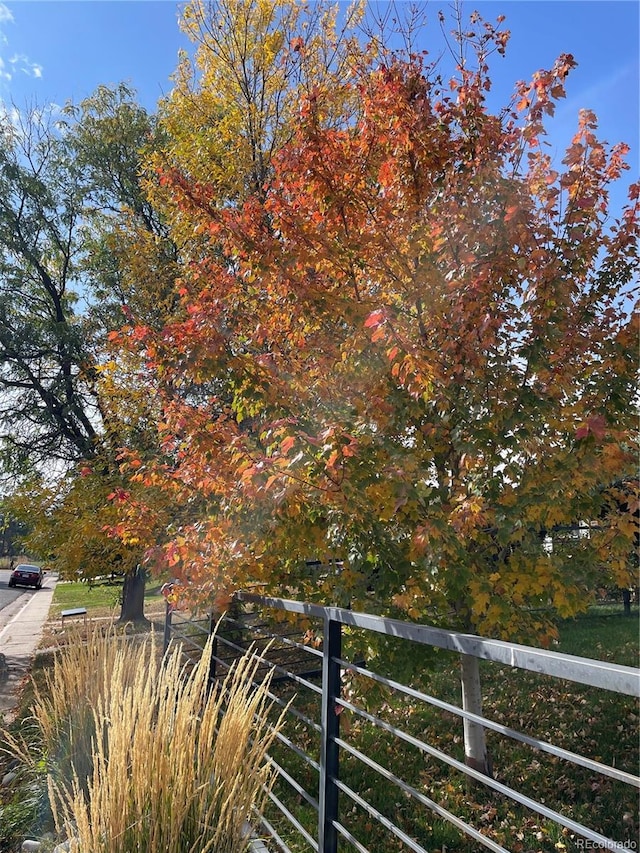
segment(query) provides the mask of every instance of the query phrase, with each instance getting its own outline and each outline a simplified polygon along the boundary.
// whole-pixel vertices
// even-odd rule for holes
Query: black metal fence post
[[[172,620],[172,606],[167,600],[166,607],[163,639],[163,654],[166,654],[170,643],[171,628]]]
[[[333,823],[338,820],[338,796],[339,790],[335,782],[339,777],[339,748],[336,740],[339,735],[339,710],[335,700],[340,697],[340,666],[335,660],[341,657],[341,624],[325,616],[324,626],[321,723],[322,733],[320,764],[318,847],[319,853],[337,853],[337,832]]]
[[[208,677],[210,684],[213,684],[216,678],[217,671],[216,664],[217,663],[218,645],[216,629],[218,624],[213,612],[211,611],[209,625],[209,639],[213,636],[211,656],[209,670],[209,675]]]

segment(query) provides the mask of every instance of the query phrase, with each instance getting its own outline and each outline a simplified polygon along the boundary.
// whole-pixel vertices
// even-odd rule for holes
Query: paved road
[[[8,581],[10,574],[9,570],[0,569],[0,611],[10,604],[24,592],[25,592],[25,588],[8,588]]]
[[[47,574],[42,590],[23,588],[9,589],[7,585],[9,575],[8,571],[0,570],[0,654],[3,655],[9,670],[3,675],[0,670],[0,714],[8,721],[17,701],[18,690],[22,680],[28,671],[33,655],[39,644],[44,624],[47,620],[50,606],[57,578]]]

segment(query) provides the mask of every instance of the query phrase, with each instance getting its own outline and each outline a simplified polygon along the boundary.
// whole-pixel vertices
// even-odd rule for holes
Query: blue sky
[[[37,99],[38,103],[53,102],[60,104],[87,96],[101,83],[132,82],[146,108],[152,109],[160,97],[171,90],[170,76],[176,67],[179,48],[188,45],[178,26],[179,5],[167,0],[20,0],[0,4],[0,98],[14,100],[20,107],[25,100]]]
[[[68,99],[77,100],[91,93],[99,83],[131,82],[145,107],[153,109],[159,97],[169,92],[179,49],[188,45],[177,24],[181,4],[161,0],[0,0],[0,99],[5,101],[65,104]],[[502,13],[512,34],[506,58],[493,57],[494,90],[505,103],[517,79],[528,79],[537,68],[549,67],[560,52],[572,53],[579,64],[568,80],[568,98],[562,102],[554,122],[552,142],[559,148],[569,143],[580,107],[593,108],[600,120],[600,135],[611,143],[624,140],[632,146],[630,161],[635,178],[640,166],[639,70],[640,4],[632,0],[464,0],[463,9],[469,13],[477,8],[490,21]],[[447,10],[451,0],[429,0],[426,9],[434,23],[431,37],[436,51],[441,44],[436,15],[438,9]]]

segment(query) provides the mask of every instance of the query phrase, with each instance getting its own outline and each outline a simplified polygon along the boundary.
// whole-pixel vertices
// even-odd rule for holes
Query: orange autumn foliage
[[[264,589],[408,616],[497,636],[543,636],[553,630],[538,608],[568,616],[585,606],[596,581],[629,585],[636,524],[630,512],[637,455],[635,363],[638,214],[637,186],[630,187],[629,203],[617,221],[609,217],[609,186],[624,176],[626,147],[600,143],[594,115],[585,110],[561,164],[554,163],[540,141],[575,60],[566,54],[529,84],[519,84],[506,110],[489,111],[487,49],[505,49],[505,32],[488,24],[477,63],[444,83],[420,56],[355,55],[338,91],[323,83],[298,94],[298,121],[272,153],[264,184],[231,201],[180,164],[180,145],[172,148],[172,168],[160,176],[179,234],[196,234],[180,283],[181,315],[159,332],[139,324],[124,329],[119,340],[145,356],[163,399],[157,456],[141,461],[134,452],[122,456],[135,481],[162,490],[180,510],[181,524],[152,551],[201,601],[256,582]],[[304,564],[310,558],[343,560],[341,573],[320,576]],[[141,510],[139,499],[122,525],[133,530]],[[581,522],[588,535],[573,538],[568,529]],[[630,501],[622,502],[612,493],[622,488]]]

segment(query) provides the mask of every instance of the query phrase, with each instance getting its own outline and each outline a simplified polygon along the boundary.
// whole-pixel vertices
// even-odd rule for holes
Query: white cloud
[[[8,8],[0,1],[0,48],[7,46],[8,42],[7,36],[2,28],[4,24],[13,23],[14,19],[12,14]],[[0,55],[0,70],[2,70],[4,63]],[[6,79],[1,73],[0,78]]]
[[[28,57],[22,54],[15,54],[9,61],[13,69],[21,72],[28,76],[37,78],[41,78],[43,67],[37,63],[31,62]]]
[[[14,52],[13,56],[8,56],[9,41],[5,25],[16,23],[13,14],[9,8],[0,0],[0,87],[5,95],[10,89],[10,85],[18,73],[32,78],[39,79],[43,77],[43,66],[36,62],[32,62],[27,55]]]
[[[0,80],[4,80],[9,81],[12,79],[12,74],[6,70],[4,61],[0,55]]]
[[[13,23],[14,19],[12,14],[8,7],[4,4],[0,2],[0,23],[4,23],[8,22]]]
[[[20,126],[20,111],[13,105],[7,106],[4,102],[0,100],[0,121],[4,126],[11,125],[16,131]]]

